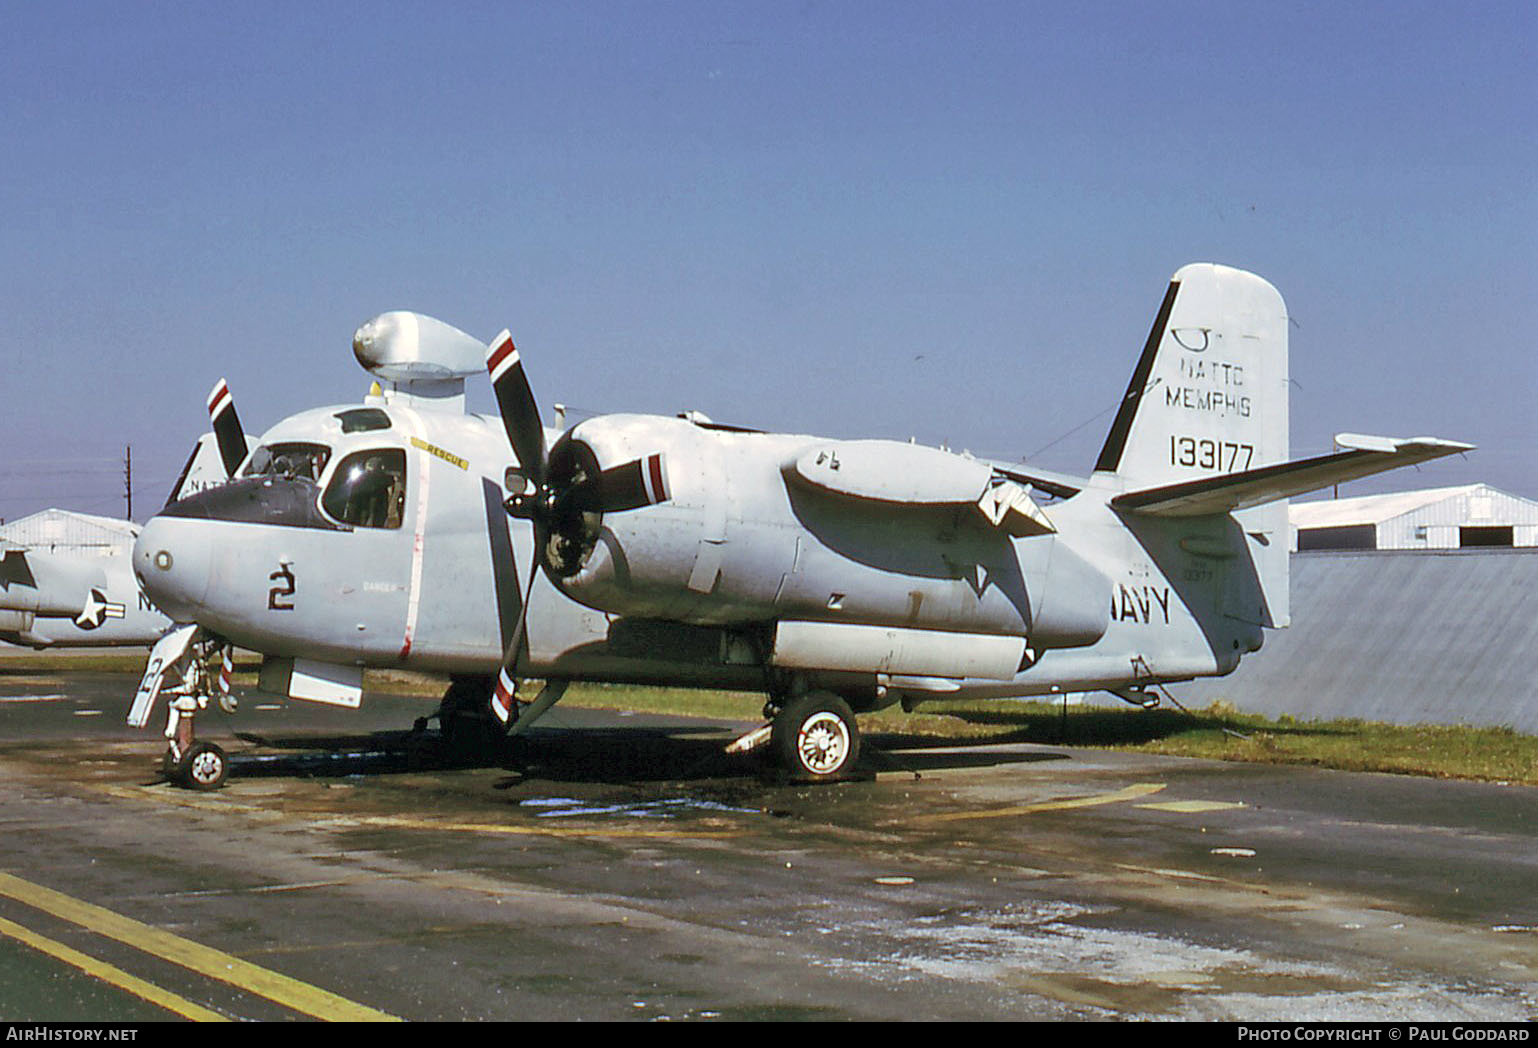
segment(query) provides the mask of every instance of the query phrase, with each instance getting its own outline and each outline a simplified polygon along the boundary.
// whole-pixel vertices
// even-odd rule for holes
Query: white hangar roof
[[[1529,546],[1538,545],[1538,501],[1522,498],[1481,483],[1460,486],[1289,504],[1293,548],[1456,548],[1463,544]]]
[[[129,521],[50,508],[0,525],[0,541],[35,549],[74,550],[112,555],[131,546],[138,531],[138,527]]]
[[[1288,507],[1292,526],[1302,528],[1329,527],[1383,523],[1459,497],[1486,497],[1496,501],[1516,503],[1527,510],[1529,521],[1538,522],[1538,502],[1509,494],[1482,483],[1459,486],[1308,502],[1294,502]]]

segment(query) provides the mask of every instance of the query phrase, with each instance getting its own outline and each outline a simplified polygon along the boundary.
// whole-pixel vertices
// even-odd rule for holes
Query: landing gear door
[[[185,655],[198,629],[198,625],[190,624],[174,628],[163,635],[153,648],[143,676],[127,719],[127,725],[136,728],[143,728],[147,722],[162,685],[165,670],[175,664]]]

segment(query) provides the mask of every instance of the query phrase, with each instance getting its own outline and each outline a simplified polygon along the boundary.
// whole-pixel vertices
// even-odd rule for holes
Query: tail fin
[[[1205,478],[1282,462],[1288,457],[1288,323],[1284,301],[1273,286],[1253,274],[1214,264],[1191,264],[1180,269],[1172,279],[1119,411],[1095,466],[1096,472],[1116,474],[1130,486],[1143,487]]]
[[[1289,456],[1288,319],[1282,297],[1272,285],[1254,274],[1215,264],[1198,263],[1182,267],[1172,279],[1095,468],[1097,474],[1110,474],[1124,492],[1201,481],[1282,463]],[[1230,578],[1223,604],[1226,615],[1263,626],[1286,626],[1289,617],[1287,503],[1283,500],[1234,513],[1245,548],[1242,556],[1228,561]]]
[[[218,440],[213,433],[205,433],[200,436],[166,502],[167,506],[184,497],[227,483],[230,478],[227,473]]]

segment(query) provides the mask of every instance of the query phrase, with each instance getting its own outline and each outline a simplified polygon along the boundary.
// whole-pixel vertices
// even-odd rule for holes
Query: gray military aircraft
[[[35,648],[93,647],[154,644],[172,624],[140,590],[131,567],[131,552],[140,528],[130,521],[55,510],[47,512],[51,524],[81,523],[104,538],[92,552],[42,541],[20,542],[0,536],[0,641]],[[210,468],[217,449],[213,437],[205,434],[194,449],[168,499],[169,503],[226,478]]]
[[[1334,454],[1288,460],[1288,319],[1280,294],[1257,275],[1196,263],[1173,277],[1093,471],[1082,479],[899,441],[830,439],[721,427],[700,416],[599,415],[560,433],[544,428],[520,355],[505,331],[488,347],[446,324],[412,313],[388,313],[359,328],[353,350],[384,387],[363,404],[301,412],[269,429],[232,482],[172,504],[143,528],[133,562],[147,593],[185,629],[177,651],[233,644],[265,653],[263,686],[322,701],[357,704],[363,666],[408,667],[452,676],[439,716],[445,728],[482,723],[486,696],[499,721],[520,732],[576,679],[762,689],[768,723],[733,743],[738,750],[766,744],[796,776],[817,781],[843,776],[858,758],[857,712],[939,698],[1020,696],[1103,689],[1143,705],[1162,684],[1227,673],[1288,620],[1287,497],[1343,481],[1471,449],[1455,441],[1339,435]],[[501,418],[465,413],[462,383],[485,359]],[[149,670],[135,713],[142,724],[169,656]],[[533,703],[518,698],[519,680],[546,681]],[[216,785],[223,766],[198,745],[213,770],[191,785]],[[184,723],[170,756],[184,758],[192,735]]]
[[[75,522],[93,527],[108,540],[96,551],[89,553],[0,538],[0,641],[35,648],[154,643],[170,623],[141,597],[130,566],[130,552],[138,530],[129,522],[55,510],[50,516],[61,523]]]

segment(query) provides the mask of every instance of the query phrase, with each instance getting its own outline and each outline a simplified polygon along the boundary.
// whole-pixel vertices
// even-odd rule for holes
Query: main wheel
[[[493,763],[500,758],[506,746],[507,726],[496,720],[490,711],[489,700],[492,689],[492,678],[454,677],[444,696],[438,713],[445,760],[452,764],[481,765]]]
[[[215,744],[199,740],[192,745],[179,763],[177,769],[177,781],[188,788],[201,791],[218,790],[224,783],[228,769],[228,760],[223,750]]]
[[[773,720],[772,745],[779,763],[797,779],[816,782],[837,780],[852,770],[858,760],[860,741],[854,714],[844,700],[828,692],[813,692],[791,700]]]

